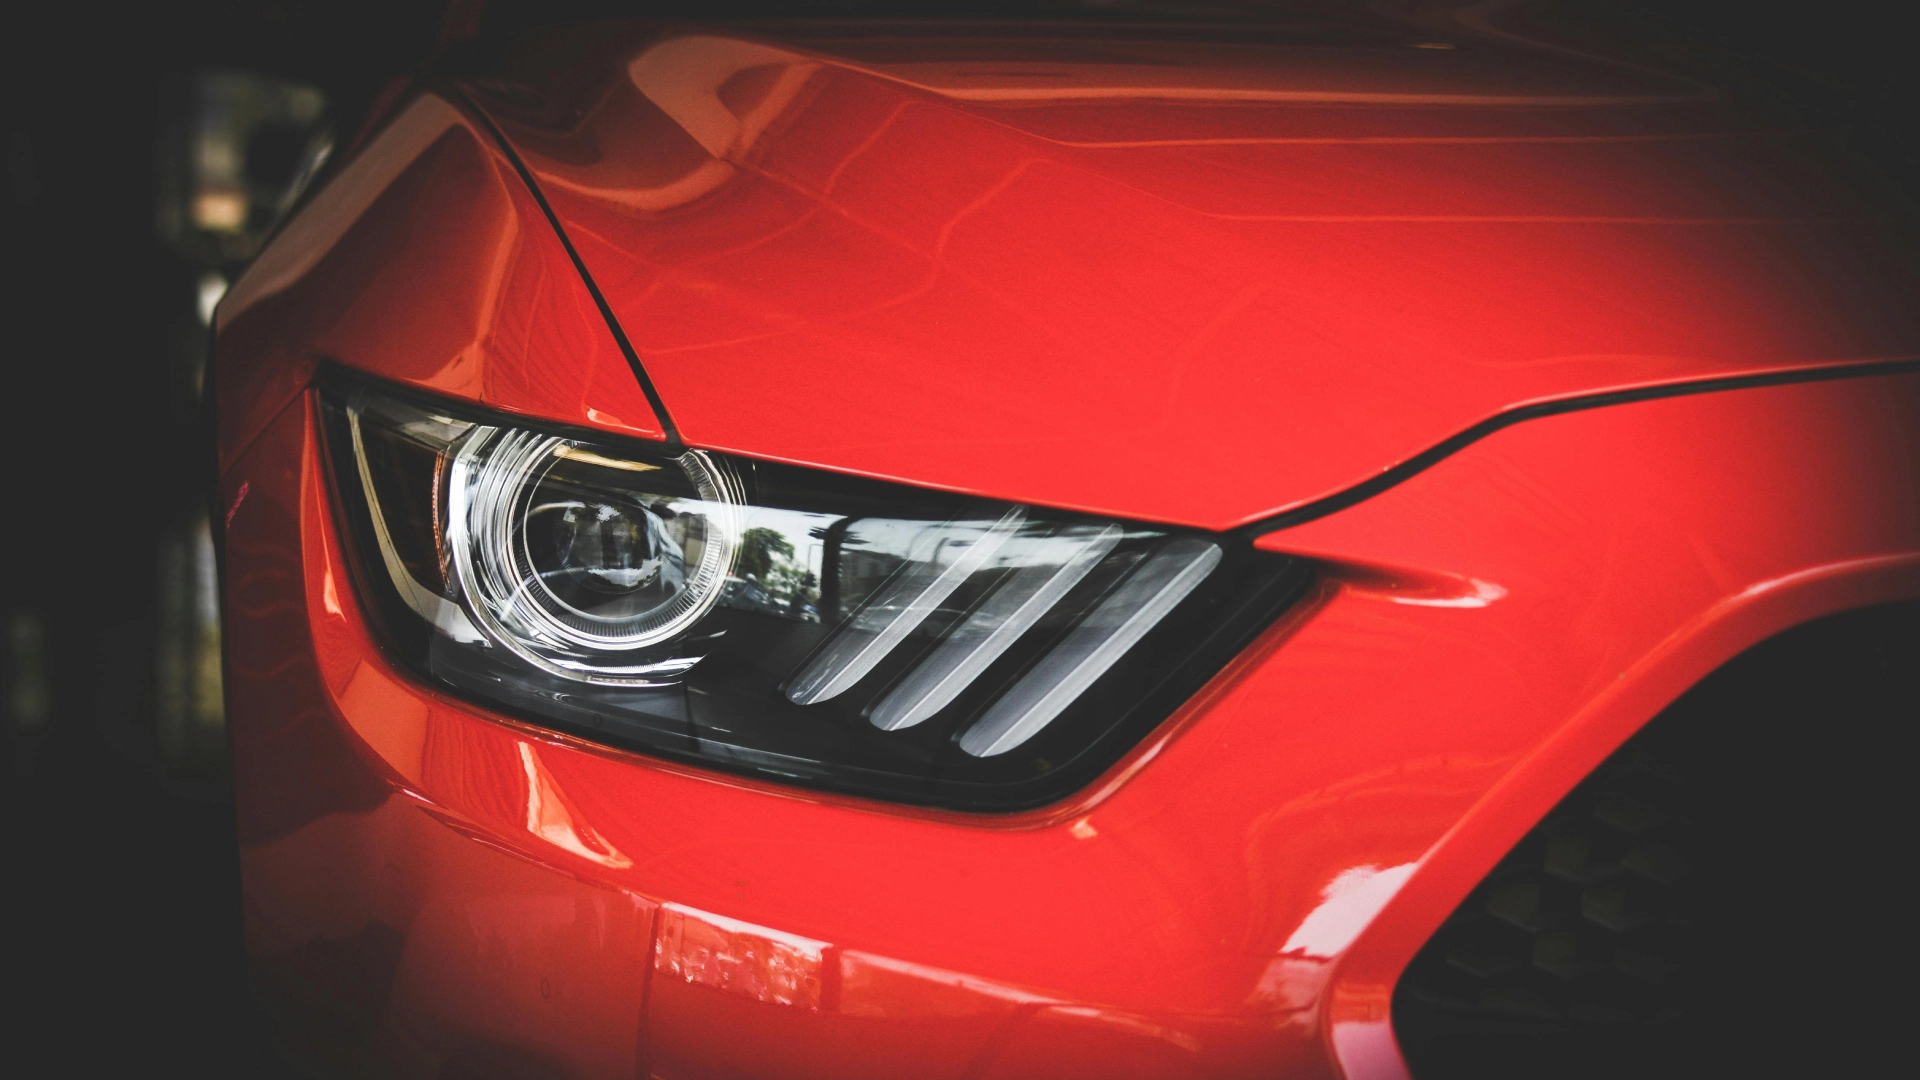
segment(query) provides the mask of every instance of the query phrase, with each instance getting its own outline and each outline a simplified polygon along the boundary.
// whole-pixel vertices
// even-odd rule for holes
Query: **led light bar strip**
[[[802,706],[828,700],[853,687],[964,582],[990,559],[1018,530],[1025,517],[1025,509],[1015,506],[942,568],[932,552],[890,582],[865,609],[837,633],[829,643],[792,681],[786,693],[789,700]],[[953,530],[933,530],[934,543],[952,543]]]
[[[924,722],[945,707],[1090,572],[1113,548],[1124,532],[1115,524],[1100,528],[1082,527],[1036,541],[1037,545],[1066,548],[1066,557],[1023,567],[1012,574],[970,618],[955,631],[874,709],[870,722],[882,730],[900,730]]]
[[[977,757],[995,756],[1016,748],[1040,732],[1203,581],[1219,563],[1222,551],[1215,544],[1195,538],[1172,540],[1144,560],[1133,573],[958,740],[962,750]]]

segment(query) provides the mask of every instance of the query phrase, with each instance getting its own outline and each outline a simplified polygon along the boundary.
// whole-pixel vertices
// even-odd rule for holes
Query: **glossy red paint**
[[[389,664],[363,618],[333,516],[307,384],[318,358],[511,411],[654,439],[662,428],[534,199],[464,107],[430,95],[404,111],[293,222],[221,309],[218,343],[230,699],[250,965],[299,1056],[362,1073],[452,1076],[486,1063],[539,1076],[1402,1076],[1386,1014],[1394,979],[1425,937],[1521,833],[1612,748],[1712,668],[1770,634],[1826,613],[1920,593],[1920,375],[1857,377],[1648,401],[1531,420],[1499,431],[1360,505],[1259,540],[1322,565],[1320,588],[1098,784],[1047,810],[997,818],[910,809],[706,773],[554,734],[427,688]],[[1816,168],[1817,137],[1744,128],[1694,87],[1611,66],[1542,63],[1493,47],[1417,64],[1386,48],[1276,77],[1202,56],[1137,71],[1113,57],[1061,71],[1075,94],[1040,93],[938,43],[649,41],[610,36],[557,45],[580,99],[544,84],[549,115],[486,100],[534,172],[693,444],[1024,499],[1219,527],[1344,487],[1510,405],[1594,390],[1913,353],[1910,263],[1859,193],[1780,171]]]
[[[305,387],[318,363],[329,360],[420,388],[511,411],[642,438],[662,439],[662,427],[577,271],[526,187],[492,139],[444,99],[426,95],[398,113],[337,180],[321,189],[289,222],[218,306],[214,380],[221,388],[222,466]]]
[[[1001,819],[907,810],[698,773],[544,732],[427,691],[386,665],[362,622],[332,524],[309,410],[291,405],[227,476],[228,494],[251,485],[229,531],[233,702],[251,952],[263,979],[293,1001],[284,1021],[331,1057],[420,1069],[459,1053],[514,1052],[592,1075],[629,1075],[637,1057],[657,1076],[1332,1075],[1391,1076],[1396,1062],[1384,1010],[1395,974],[1449,908],[1561,792],[1682,689],[1744,647],[1799,621],[1869,601],[1920,595],[1920,508],[1883,495],[1920,486],[1920,376],[1840,380],[1639,403],[1533,421],[1502,431],[1362,506],[1261,542],[1325,560],[1330,586],[1109,776],[1070,805]]]
[[[1348,488],[1501,409],[1593,391],[1920,353],[1911,299],[1919,282],[1904,228],[1832,166],[1838,146],[1821,133],[1761,129],[1702,87],[1626,66],[1530,51],[1492,37],[1455,50],[1414,49],[1417,38],[1350,48],[1045,41],[887,32],[776,41],[596,28],[592,44],[564,36],[524,62],[520,87],[474,89],[544,190],[690,443],[1044,504],[1223,529]]]

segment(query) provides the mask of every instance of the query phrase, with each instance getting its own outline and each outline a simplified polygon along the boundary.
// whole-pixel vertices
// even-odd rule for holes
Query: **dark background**
[[[414,72],[434,41],[439,5],[383,2],[12,5],[0,26],[5,81],[4,300],[4,377],[0,397],[0,609],[7,715],[5,902],[8,1037],[0,1045],[0,1074],[89,1076],[170,1070],[202,1075],[278,1075],[244,1001],[234,832],[220,740],[164,746],[156,727],[156,658],[194,643],[177,595],[194,587],[176,572],[185,525],[202,502],[213,467],[190,377],[206,345],[195,302],[203,274],[235,271],[247,248],[244,235],[161,235],[162,200],[194,102],[197,72],[223,69],[270,74],[322,90],[340,125],[352,123],[387,80]],[[283,170],[300,148],[284,131],[255,147],[254,172]]]
[[[25,1076],[187,1067],[203,1075],[280,1075],[244,998],[232,816],[217,705],[181,703],[211,685],[192,665],[213,653],[194,617],[196,524],[212,469],[197,387],[206,334],[195,308],[209,274],[232,278],[272,219],[270,193],[323,128],[347,144],[379,94],[427,66],[445,19],[438,2],[200,0],[146,5],[17,5],[0,18],[0,70],[4,71],[6,178],[0,194],[0,328],[0,715],[6,726],[5,960],[8,1038],[0,1046],[0,1071]],[[1625,34],[1653,59],[1730,79],[1775,106],[1851,132],[1858,149],[1910,192],[1920,171],[1913,122],[1920,91],[1896,4],[1748,4],[1721,0],[1553,4],[1541,17],[1575,36]],[[182,129],[204,110],[208,71],[256,79],[241,87],[310,87],[326,100],[320,121],[270,123],[241,145],[241,179],[257,197],[239,229],[200,231],[180,226]]]

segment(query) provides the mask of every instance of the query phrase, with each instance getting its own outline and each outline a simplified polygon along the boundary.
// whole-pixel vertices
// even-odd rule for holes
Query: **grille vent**
[[[1874,1060],[1908,1053],[1902,1038],[1910,1023],[1905,973],[1904,927],[1910,926],[1914,767],[1904,741],[1920,714],[1920,604],[1899,604],[1840,615],[1781,634],[1726,665],[1650,722],[1557,805],[1464,900],[1405,970],[1393,999],[1394,1028],[1414,1079],[1550,1077],[1560,1080],[1738,1075],[1846,1075],[1875,1072]]]

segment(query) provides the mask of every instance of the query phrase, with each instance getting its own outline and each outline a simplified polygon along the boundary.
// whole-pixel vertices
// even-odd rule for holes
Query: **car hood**
[[[893,28],[741,34],[601,26],[550,42],[471,94],[523,160],[691,445],[1051,505],[1221,529],[1302,505],[1354,486],[1489,416],[1529,403],[1631,387],[1911,355],[1917,350],[1907,232],[1835,169],[1829,136],[1764,127],[1695,82],[1492,37],[1181,41]]]

